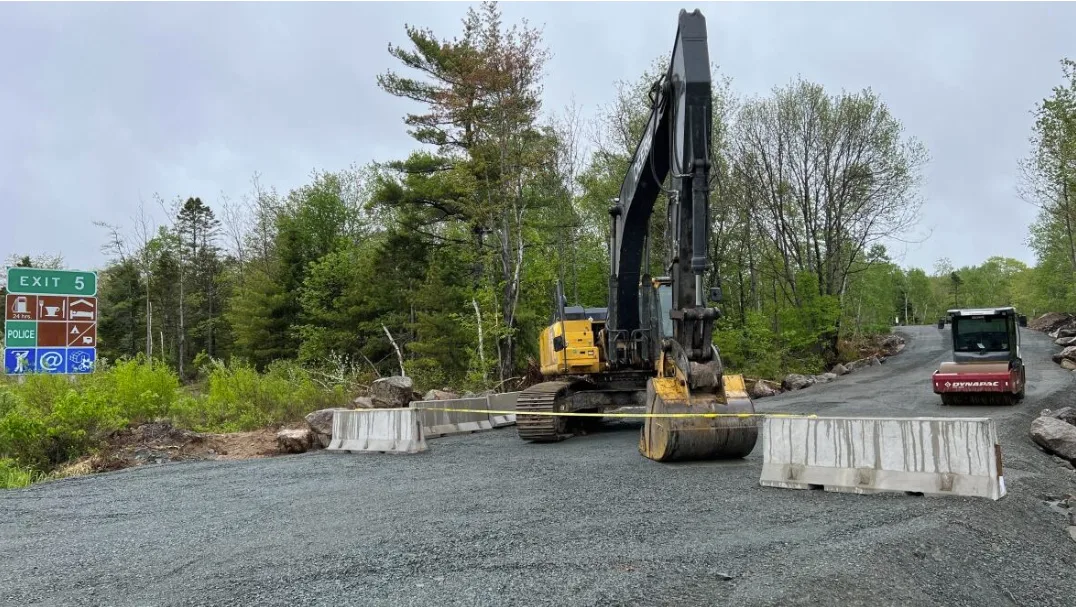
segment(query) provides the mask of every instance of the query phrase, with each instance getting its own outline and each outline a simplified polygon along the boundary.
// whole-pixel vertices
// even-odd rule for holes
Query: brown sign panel
[[[97,318],[97,297],[84,297],[72,296],[67,298],[67,320],[82,322],[96,322]]]
[[[38,347],[65,347],[69,344],[67,335],[68,323],[64,322],[38,322],[38,332],[37,343]]]
[[[37,320],[37,300],[38,296],[34,295],[11,294],[7,294],[5,304],[5,320]]]
[[[67,312],[68,308],[67,297],[63,296],[48,296],[42,295],[37,297],[37,320],[42,321],[63,321],[67,320]]]
[[[67,325],[67,342],[65,345],[72,347],[96,347],[96,323],[70,322]]]

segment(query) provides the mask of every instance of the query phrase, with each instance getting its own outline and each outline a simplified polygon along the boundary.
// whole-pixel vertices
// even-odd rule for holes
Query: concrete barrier
[[[489,400],[485,397],[432,401],[413,401],[410,406],[416,411],[425,435],[430,438],[493,429],[489,414]],[[483,411],[479,413],[431,410],[439,408],[469,409]]]
[[[427,450],[425,436],[416,411],[408,408],[386,409],[336,410],[333,415],[332,438],[327,449],[333,451],[415,453]]]
[[[516,414],[496,414],[491,411],[514,411],[520,392],[508,392],[510,393],[493,394],[488,396],[489,408],[491,412],[489,418],[494,428],[504,427],[516,424]]]
[[[986,418],[796,418],[766,417],[763,422],[763,467],[759,483],[764,486],[797,489],[823,488],[828,491],[857,493],[896,492],[984,497],[996,500],[1007,494],[1002,471],[1001,450],[993,420]]]

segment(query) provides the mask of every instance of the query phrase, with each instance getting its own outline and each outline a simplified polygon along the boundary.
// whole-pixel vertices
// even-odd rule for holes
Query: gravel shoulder
[[[344,455],[322,452],[265,459],[165,464],[52,482],[0,495],[0,604],[23,605],[633,605],[731,604],[736,605],[1070,605],[1076,592],[1076,545],[1065,533],[1065,517],[1042,503],[1046,497],[1076,493],[1076,476],[1039,451],[1027,436],[1028,425],[1041,409],[1070,404],[1073,375],[1049,361],[1054,348],[1044,334],[1023,332],[1029,384],[1027,400],[1012,408],[943,408],[929,387],[929,375],[946,354],[944,332],[934,327],[906,327],[906,350],[886,362],[823,385],[758,401],[758,410],[813,412],[822,415],[989,415],[999,422],[1009,495],[997,502],[980,499],[845,495],[759,487],[759,449],[743,461],[661,464],[645,460],[636,450],[638,423],[616,423],[606,431],[552,445],[523,445],[512,428],[430,441],[431,451],[416,455]]]

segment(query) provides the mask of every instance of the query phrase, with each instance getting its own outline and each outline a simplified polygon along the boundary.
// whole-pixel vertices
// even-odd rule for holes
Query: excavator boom
[[[705,18],[699,11],[681,11],[669,67],[651,91],[651,113],[613,207],[610,246],[610,293],[608,331],[610,352],[631,352],[624,342],[649,329],[653,343],[643,345],[643,358],[653,357],[660,342],[653,335],[653,327],[644,326],[641,316],[640,296],[649,286],[649,276],[641,270],[652,215],[657,199],[664,194],[670,198],[667,213],[670,229],[669,272],[671,283],[672,336],[691,360],[711,360],[711,332],[716,310],[703,305],[703,276],[709,268],[709,183],[712,118],[712,87]],[[671,171],[673,178],[670,190],[663,185]],[[624,365],[624,357],[615,361]]]

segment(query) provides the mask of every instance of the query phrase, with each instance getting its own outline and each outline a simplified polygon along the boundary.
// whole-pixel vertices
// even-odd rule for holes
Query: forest
[[[100,269],[99,360],[102,369],[121,368],[154,380],[143,418],[172,412],[190,427],[237,429],[294,417],[294,394],[335,394],[338,401],[377,376],[405,373],[419,389],[509,390],[535,374],[538,332],[552,319],[555,283],[561,280],[569,303],[604,307],[608,285],[607,213],[650,112],[650,89],[668,66],[663,55],[634,80],[611,83],[612,98],[587,120],[578,105],[550,109],[542,87],[550,52],[538,30],[524,23],[506,25],[495,2],[466,10],[459,33],[446,39],[427,29],[407,26],[407,45],[387,47],[397,66],[377,77],[381,94],[418,108],[400,118],[415,144],[409,156],[313,173],[306,184],[284,193],[254,177],[250,193],[237,200],[204,198],[205,193],[174,193],[141,203],[130,225],[97,224],[110,262]],[[801,78],[775,87],[766,96],[742,97],[715,64],[711,201],[711,283],[723,287],[722,315],[715,339],[726,365],[755,377],[778,378],[789,372],[819,372],[855,354],[856,344],[897,324],[932,324],[951,306],[1014,305],[1030,316],[1076,308],[1072,277],[1076,267],[1076,61],[1061,61],[1064,81],[1037,105],[1019,196],[1040,209],[1027,237],[1038,265],[997,257],[963,268],[941,258],[932,268],[901,268],[882,243],[910,237],[924,203],[919,186],[930,154],[872,90],[832,91]],[[12,438],[18,415],[29,418],[20,387],[0,385],[0,458],[20,452]],[[16,255],[8,264],[64,268],[64,259]],[[650,238],[655,252],[664,246],[664,214],[656,210]],[[298,391],[275,397],[256,384],[268,376]],[[661,255],[652,255],[650,272],[663,275]],[[55,462],[67,456],[38,454],[36,462]],[[152,218],[162,208],[169,220],[160,226]],[[125,422],[139,416],[128,411],[116,414]]]

